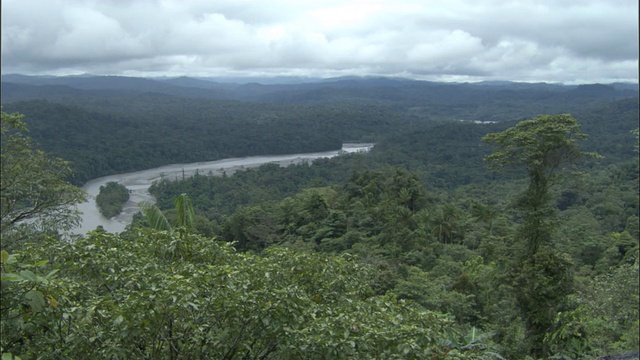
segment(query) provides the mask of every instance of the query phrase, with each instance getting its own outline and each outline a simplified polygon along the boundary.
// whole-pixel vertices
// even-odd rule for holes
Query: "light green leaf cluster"
[[[0,170],[0,231],[3,237],[3,246],[6,247],[6,242],[16,237],[14,233],[20,223],[29,222],[32,226],[42,230],[67,230],[75,226],[79,222],[79,217],[74,205],[84,200],[86,195],[82,190],[70,184],[66,180],[71,173],[68,163],[60,159],[48,155],[42,151],[35,149],[30,138],[22,133],[27,130],[20,114],[9,114],[1,112],[1,126],[2,146]]]
[[[18,255],[1,250],[1,297],[0,318],[0,335],[1,333],[0,350],[4,359],[20,358],[13,355],[22,353],[21,349],[14,349],[14,344],[21,342],[26,337],[30,337],[40,332],[42,328],[48,326],[49,318],[58,305],[54,283],[56,279],[57,269],[52,270],[48,265],[49,260],[41,260],[34,263],[27,263],[19,260]]]
[[[16,286],[39,278],[25,271],[3,281],[2,308],[15,312],[23,303],[45,308],[28,331],[24,328],[15,328],[16,341],[2,341],[2,350],[29,358],[47,352],[53,357],[188,359],[197,358],[422,358],[441,357],[453,349],[442,340],[444,335],[455,330],[455,325],[449,316],[423,310],[391,296],[373,296],[368,285],[373,275],[371,268],[349,255],[337,256],[303,253],[275,247],[268,249],[260,256],[235,252],[231,245],[187,233],[182,234],[146,229],[128,237],[96,231],[72,243],[53,241],[24,249],[20,261],[24,263],[40,258],[49,260],[40,264],[48,269],[52,265],[60,269],[58,276],[50,280],[42,302],[39,296],[26,294],[20,299],[21,288]],[[56,293],[56,307],[52,306],[48,293]],[[9,317],[2,315],[3,327]]]
[[[491,169],[498,170],[515,166],[524,166],[530,173],[542,169],[550,173],[555,172],[560,164],[574,160],[582,156],[597,156],[594,154],[581,152],[577,144],[578,141],[586,139],[586,135],[581,132],[577,120],[569,114],[559,115],[541,115],[533,119],[520,122],[515,126],[499,133],[492,133],[485,136],[483,141],[497,145],[499,148],[485,158]]]
[[[547,335],[545,340],[553,349],[555,353],[568,355],[580,359],[587,359],[594,358],[599,354],[620,354],[635,350],[637,351],[640,340],[639,319],[639,270],[637,261],[633,264],[625,264],[593,279],[580,291],[568,298],[568,309],[557,313],[556,319],[557,325],[555,331]]]

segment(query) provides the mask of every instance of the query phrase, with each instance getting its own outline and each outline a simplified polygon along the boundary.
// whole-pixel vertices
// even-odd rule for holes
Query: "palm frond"
[[[190,199],[187,195],[183,193],[176,198],[175,203],[175,207],[177,211],[178,216],[177,220],[176,227],[182,227],[188,230],[192,229],[194,226],[194,209],[192,203]]]
[[[157,206],[151,203],[147,202],[143,202],[138,205],[145,216],[150,226],[151,227],[158,230],[162,230],[172,232],[173,228],[172,227],[162,212]]]

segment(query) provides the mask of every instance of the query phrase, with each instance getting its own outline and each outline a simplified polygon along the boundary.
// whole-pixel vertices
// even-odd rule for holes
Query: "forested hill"
[[[482,137],[489,132],[500,131],[514,125],[516,120],[502,123],[492,124],[473,124],[454,122],[446,123],[387,137],[377,144],[373,157],[380,163],[395,165],[426,174],[424,179],[427,184],[438,187],[453,188],[463,184],[485,182],[495,178],[495,174],[487,170],[483,159],[491,151],[490,147],[482,143]],[[639,106],[637,97],[600,104],[594,104],[580,109],[573,114],[580,123],[584,132],[589,136],[582,144],[584,148],[600,153],[604,158],[592,163],[591,166],[602,167],[625,162],[637,156],[632,145],[635,136],[629,132],[638,127]]]
[[[429,129],[436,123],[456,121],[510,121],[531,118],[539,114],[573,113],[585,119],[588,133],[628,136],[628,112],[637,102],[637,90],[626,84],[565,86],[549,84],[499,83],[451,84],[383,78],[342,78],[296,84],[231,84],[191,78],[163,79],[147,79],[110,76],[44,77],[5,75],[2,79],[2,101],[4,111],[23,113],[32,138],[46,151],[72,162],[75,173],[73,182],[79,184],[96,177],[174,163],[213,160],[229,157],[336,150],[346,141],[380,142],[387,138],[397,143],[407,142],[406,152],[413,145],[425,141],[435,147],[428,153],[445,162],[439,182],[452,176],[448,161],[467,158],[467,155],[440,155],[448,146],[477,147],[477,141],[456,144],[456,139]],[[622,142],[602,142],[597,150],[612,150]],[[389,161],[393,163],[402,160],[388,151]],[[597,127],[607,121],[608,131],[603,133]],[[626,116],[606,117],[612,111]],[[476,130],[476,140],[484,130]],[[471,182],[470,176],[461,176]]]
[[[639,123],[637,98],[584,108],[574,119],[588,129],[589,140],[577,142],[583,151],[600,151],[604,159],[586,158],[577,169],[568,161],[548,184],[543,207],[533,212],[545,218],[526,229],[531,186],[526,186],[527,178],[536,180],[536,173],[528,170],[507,175],[487,171],[485,157],[497,151],[482,140],[491,135],[507,134],[506,141],[534,138],[534,146],[539,146],[538,139],[552,137],[559,121],[572,116],[539,117],[531,121],[482,124],[451,122],[410,131],[381,140],[370,154],[357,154],[283,168],[270,164],[226,177],[195,176],[181,181],[161,181],[150,189],[168,218],[179,219],[175,198],[184,193],[192,199],[195,210],[194,232],[231,242],[239,251],[266,254],[276,248],[291,248],[297,253],[325,253],[355,256],[375,268],[376,277],[369,283],[376,294],[389,294],[418,303],[426,309],[453,315],[458,323],[491,332],[485,335],[498,344],[496,352],[508,359],[526,358],[529,346],[540,346],[558,358],[593,359],[610,354],[638,354],[638,187],[637,137],[630,132]],[[526,240],[542,232],[549,242],[532,256]],[[551,118],[548,130],[532,129],[533,137],[514,130]],[[538,340],[529,334],[541,323]],[[142,216],[132,228],[145,225]],[[553,358],[534,354],[531,359]],[[523,143],[509,150],[520,151]]]
[[[152,188],[160,205],[167,209],[173,207],[173,200],[183,192],[193,196],[195,206],[210,214],[228,214],[240,206],[268,200],[280,200],[303,189],[314,186],[344,185],[354,173],[364,171],[378,171],[390,166],[409,170],[418,177],[428,190],[449,192],[468,186],[479,188],[490,187],[498,180],[524,178],[524,173],[498,175],[487,168],[484,159],[491,151],[491,147],[481,141],[487,133],[498,132],[515,125],[515,121],[494,124],[481,124],[458,122],[437,123],[409,129],[382,138],[367,156],[342,157],[326,160],[317,160],[309,167],[300,165],[283,168],[273,165],[268,165],[238,173],[228,178],[208,178],[201,176],[179,182],[164,182]],[[633,171],[634,164],[631,160],[638,156],[632,144],[636,141],[631,131],[637,127],[639,112],[637,99],[626,99],[602,105],[595,105],[584,109],[574,115],[589,138],[580,143],[585,150],[598,152],[603,158],[587,162],[580,170],[613,169],[621,173]]]
[[[593,359],[610,354],[629,354],[628,359],[638,355],[638,184],[637,137],[630,132],[638,126],[638,98],[588,106],[572,116],[564,115],[492,124],[449,122],[406,131],[381,140],[370,154],[357,154],[283,168],[270,164],[226,177],[195,176],[181,181],[161,181],[149,189],[170,219],[179,219],[175,199],[183,193],[193,199],[195,232],[231,242],[239,251],[266,254],[276,248],[289,248],[298,253],[325,253],[355,256],[375,268],[376,277],[369,283],[376,294],[389,294],[418,303],[426,309],[453,315],[458,323],[491,332],[485,335],[498,344],[496,352],[508,359],[552,357],[536,354],[526,358],[527,348],[537,346],[559,358]],[[581,124],[589,139],[575,142],[585,151],[599,151],[605,159],[587,158],[575,163],[567,161],[549,183],[542,208],[526,213],[533,190],[525,184],[539,174],[522,165],[522,172],[496,174],[487,170],[486,156],[497,151],[486,143],[487,133],[502,136],[518,157],[522,152],[522,137],[539,147],[539,139],[553,137],[564,117]],[[542,232],[548,242],[531,256],[527,240]],[[547,129],[534,128],[530,134],[513,131],[552,118]],[[545,218],[527,229],[530,213]],[[541,335],[536,338],[530,334],[537,326]],[[133,227],[145,225],[142,216]],[[552,155],[542,161],[559,158]]]
[[[616,84],[604,85],[598,84],[571,86],[541,83],[534,84],[505,82],[495,83],[440,83],[392,78],[337,78],[305,83],[285,84],[261,84],[257,83],[233,84],[216,82],[212,79],[203,80],[183,77],[171,79],[150,79],[114,76],[97,76],[41,77],[18,75],[3,75],[2,79],[3,103],[44,98],[59,101],[78,95],[78,89],[91,96],[117,96],[126,93],[154,93],[183,97],[266,102],[311,103],[344,102],[374,103],[398,106],[402,108],[432,106],[441,104],[462,106],[476,110],[476,114],[470,113],[466,115],[486,116],[492,114],[481,110],[491,109],[493,105],[534,106],[546,112],[561,106],[567,111],[590,102],[638,96],[637,84]]]
[[[97,100],[95,104],[85,103],[85,107],[35,100],[5,104],[5,111],[23,113],[33,139],[47,151],[72,162],[75,173],[74,182],[81,183],[95,177],[149,168],[167,164],[212,160],[253,155],[280,154],[334,150],[340,149],[344,140],[375,141],[379,135],[393,133],[402,121],[396,114],[382,107],[354,105],[335,105],[303,106],[280,104],[252,103],[138,95],[140,96]]]

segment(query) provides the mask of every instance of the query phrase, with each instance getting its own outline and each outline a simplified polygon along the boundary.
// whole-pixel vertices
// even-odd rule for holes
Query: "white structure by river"
[[[307,162],[320,158],[332,158],[343,152],[349,153],[370,151],[374,144],[344,144],[342,149],[328,152],[294,154],[288,155],[258,156],[239,158],[232,158],[214,161],[185,164],[173,164],[151,169],[122,174],[107,176],[89,181],[82,187],[89,195],[88,201],[78,205],[78,210],[83,213],[81,226],[71,231],[79,235],[95,229],[100,225],[107,231],[115,233],[123,231],[132,220],[134,214],[139,211],[138,204],[143,201],[155,202],[148,190],[152,183],[163,178],[173,180],[191,176],[198,172],[204,175],[211,173],[215,175],[221,175],[225,171],[229,176],[235,171],[268,163],[277,163],[282,166],[302,162]],[[130,198],[121,214],[111,219],[107,219],[99,213],[94,199],[98,195],[100,187],[110,181],[114,181],[127,187],[130,191]]]

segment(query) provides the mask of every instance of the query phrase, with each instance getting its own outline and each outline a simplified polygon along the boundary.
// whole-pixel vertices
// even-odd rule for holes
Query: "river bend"
[[[139,211],[138,204],[143,201],[155,202],[154,197],[147,191],[153,182],[163,178],[172,179],[180,179],[184,176],[188,177],[193,175],[197,172],[204,174],[222,175],[225,171],[229,175],[236,171],[269,163],[277,163],[283,166],[303,162],[307,162],[320,158],[332,158],[342,153],[367,152],[372,148],[374,144],[344,144],[341,150],[324,152],[266,156],[255,156],[239,158],[231,158],[214,161],[183,164],[173,164],[150,169],[127,173],[107,176],[88,181],[82,188],[89,194],[87,201],[78,205],[78,209],[82,214],[82,221],[80,226],[72,230],[72,233],[83,234],[94,229],[98,226],[102,226],[106,231],[114,233],[121,232],[132,220],[134,214]],[[130,199],[124,206],[122,213],[112,219],[108,219],[101,215],[96,206],[95,198],[98,194],[100,187],[110,181],[114,181],[125,186],[130,192]]]

